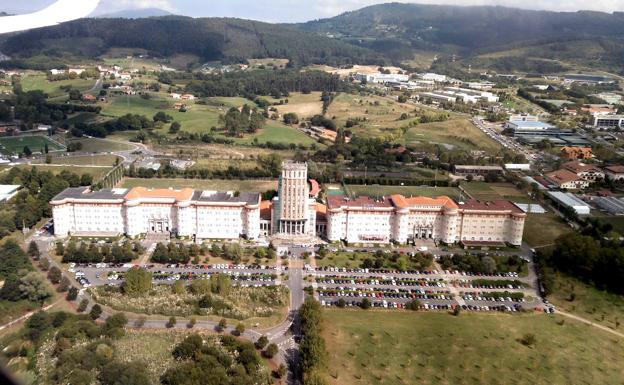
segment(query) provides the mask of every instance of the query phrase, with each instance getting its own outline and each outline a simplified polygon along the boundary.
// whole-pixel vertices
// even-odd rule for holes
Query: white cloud
[[[2,17],[0,25],[0,34],[5,33],[14,32],[43,27],[50,26],[84,17],[92,13],[98,5],[99,0],[60,0],[47,7],[39,11],[28,14],[14,16]]]

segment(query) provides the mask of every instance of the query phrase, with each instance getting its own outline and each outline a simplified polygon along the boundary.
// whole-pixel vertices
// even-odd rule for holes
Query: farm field
[[[0,138],[0,153],[7,155],[19,154],[23,152],[24,147],[28,146],[33,153],[38,152],[43,153],[46,143],[50,152],[57,151],[65,151],[64,147],[58,143],[51,140],[45,136],[19,136],[17,137],[4,137]]]
[[[574,384],[588,383],[617,384],[624,375],[624,346],[618,338],[587,325],[553,316],[540,315],[465,314],[455,317],[446,313],[421,313],[390,311],[368,311],[365,315],[360,311],[329,310],[324,312],[324,337],[329,354],[327,358],[329,383],[333,385],[408,384]],[[534,346],[525,346],[519,341],[529,334],[535,335]]]
[[[40,90],[46,93],[50,97],[58,97],[67,94],[59,87],[66,86],[71,86],[81,91],[86,91],[91,89],[95,85],[95,80],[89,79],[83,79],[63,80],[51,82],[47,80],[45,73],[26,73],[21,79],[21,84],[24,91]]]
[[[575,278],[562,273],[555,273],[555,280],[552,294],[548,296],[549,301],[555,305],[559,309],[582,317],[615,330],[624,330],[624,325],[620,325],[624,320],[624,296],[600,290],[595,287]]]
[[[524,234],[523,239],[530,245],[534,247],[546,246],[553,244],[555,239],[559,236],[573,231],[563,220],[553,213],[548,213],[544,214],[528,214],[525,224]]]
[[[399,186],[364,185],[347,185],[347,188],[352,195],[359,196],[369,196],[374,197],[385,196],[393,194],[400,194],[408,197],[413,196],[437,197],[439,196],[446,195],[458,201],[460,193],[459,188],[453,187]]]
[[[150,179],[131,178],[127,178],[122,181],[121,187],[126,188],[140,187],[153,188],[191,188],[199,190],[226,191],[257,192],[263,192],[277,189],[277,180],[212,180],[190,179],[158,179],[154,178]]]

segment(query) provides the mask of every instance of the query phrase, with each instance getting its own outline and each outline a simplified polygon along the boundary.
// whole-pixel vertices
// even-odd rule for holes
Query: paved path
[[[561,315],[589,325],[610,333],[624,339],[624,333],[619,332],[600,324],[594,322],[573,314],[561,311],[557,309],[556,313]]]
[[[26,314],[1,326],[0,325],[0,330],[3,330],[16,324],[28,318],[37,312],[41,310],[46,311],[53,307],[65,299],[61,298],[53,303],[44,307],[40,310],[32,311]]]

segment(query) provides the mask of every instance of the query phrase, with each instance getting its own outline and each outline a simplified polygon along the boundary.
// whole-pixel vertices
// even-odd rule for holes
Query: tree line
[[[61,242],[56,243],[56,254],[62,257],[62,263],[98,263],[102,262],[111,263],[127,263],[138,258],[145,250],[139,242],[131,242],[127,240],[121,244],[106,244],[100,245],[96,243],[89,243],[82,242],[78,244],[71,239],[66,246]]]
[[[300,344],[300,366],[304,385],[324,385],[329,384],[324,373],[327,357],[326,345],[322,335],[322,312],[320,303],[310,296],[307,296],[299,311],[299,314],[301,322],[302,340]]]

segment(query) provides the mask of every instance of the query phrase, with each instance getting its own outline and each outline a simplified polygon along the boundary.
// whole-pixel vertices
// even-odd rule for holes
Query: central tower
[[[313,219],[311,221],[309,189],[307,177],[307,163],[287,162],[282,163],[282,172],[279,179],[278,196],[274,201],[274,222],[272,226],[274,234],[291,235],[315,235],[315,224]]]

